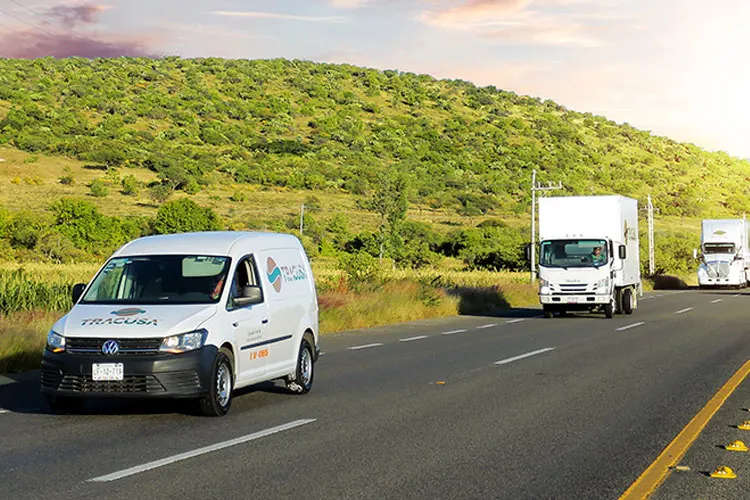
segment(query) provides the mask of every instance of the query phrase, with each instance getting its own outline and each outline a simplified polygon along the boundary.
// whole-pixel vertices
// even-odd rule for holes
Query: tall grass
[[[34,311],[32,312],[20,312],[9,315],[0,315],[0,374],[17,372],[39,368],[44,347],[47,333],[60,314],[50,312]]]
[[[72,304],[71,297],[73,282],[52,282],[32,279],[22,268],[12,271],[0,270],[0,314],[6,315],[12,313],[23,311],[34,311],[39,310],[56,312],[70,308]]]

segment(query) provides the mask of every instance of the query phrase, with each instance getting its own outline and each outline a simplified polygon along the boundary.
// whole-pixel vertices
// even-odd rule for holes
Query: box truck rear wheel
[[[628,315],[632,314],[635,308],[635,296],[631,288],[625,288],[622,293],[622,309],[624,314]]]

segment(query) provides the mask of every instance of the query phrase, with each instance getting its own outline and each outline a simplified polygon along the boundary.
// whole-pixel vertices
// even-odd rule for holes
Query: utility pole
[[[532,184],[531,188],[532,198],[531,229],[532,236],[531,239],[531,256],[530,277],[532,284],[536,279],[536,210],[537,198],[536,191],[543,192],[562,189],[562,185],[559,181],[557,185],[549,183],[545,186],[538,184],[536,180],[536,171],[535,168],[532,172]]]
[[[649,275],[653,276],[655,273],[655,254],[654,231],[654,209],[652,201],[650,194],[649,193],[647,206],[648,212],[648,227],[649,249]]]
[[[301,237],[303,235],[304,221],[304,209],[305,207],[303,202],[301,205],[299,229]]]

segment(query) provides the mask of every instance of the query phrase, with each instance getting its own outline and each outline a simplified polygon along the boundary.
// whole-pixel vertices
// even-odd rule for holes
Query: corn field
[[[71,297],[74,281],[66,282],[54,282],[34,279],[23,269],[9,270],[0,270],[0,314],[5,315],[16,312],[41,310],[48,311],[63,311],[71,307],[72,303]]]

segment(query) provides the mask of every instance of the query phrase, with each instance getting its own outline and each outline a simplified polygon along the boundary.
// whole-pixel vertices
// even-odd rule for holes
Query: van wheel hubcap
[[[221,407],[226,406],[229,400],[231,392],[231,379],[229,371],[226,364],[221,364],[217,370],[216,385],[217,401]]]
[[[308,385],[312,377],[312,363],[310,355],[309,350],[305,348],[301,354],[300,366],[301,378],[301,382],[306,386]]]

